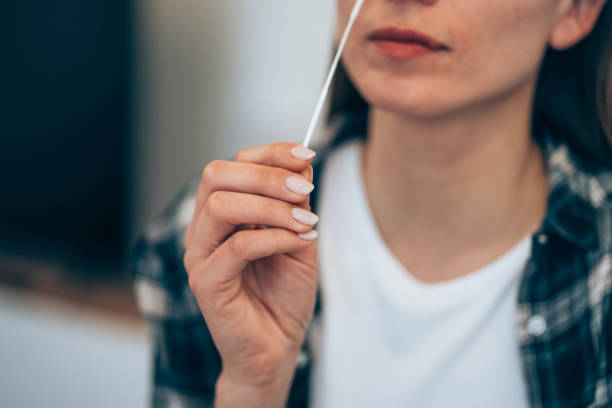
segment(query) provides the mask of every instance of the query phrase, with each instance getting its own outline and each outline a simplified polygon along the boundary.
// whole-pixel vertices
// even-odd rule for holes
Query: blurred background
[[[150,378],[148,333],[133,297],[128,264],[130,249],[145,224],[161,211],[189,178],[198,174],[210,159],[232,157],[241,148],[280,141],[302,141],[330,60],[335,15],[334,3],[326,0],[299,1],[199,0],[101,0],[52,2],[7,0],[3,3],[0,76],[2,87],[0,118],[0,376],[0,407],[147,407]]]

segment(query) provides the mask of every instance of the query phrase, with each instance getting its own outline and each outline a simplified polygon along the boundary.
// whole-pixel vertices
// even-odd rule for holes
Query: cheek
[[[468,3],[480,3],[478,10],[467,11],[459,6],[455,9],[456,15],[466,24],[459,24],[454,33],[458,41],[456,54],[458,72],[464,79],[472,76],[489,77],[505,77],[510,78],[523,75],[536,69],[546,48],[550,22],[549,18],[551,0],[497,0],[479,1],[474,0]]]

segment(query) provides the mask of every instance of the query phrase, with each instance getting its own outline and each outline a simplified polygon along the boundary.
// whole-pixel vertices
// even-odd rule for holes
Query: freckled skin
[[[368,102],[386,110],[399,111],[425,118],[433,118],[494,101],[536,80],[540,63],[548,46],[549,38],[563,7],[567,7],[567,0],[466,0],[390,1],[366,0],[344,52],[343,58],[344,66],[355,85]],[[390,60],[366,39],[372,31],[390,25],[417,30],[450,47],[452,51],[410,60]],[[338,0],[338,26],[340,31],[346,25],[354,0]]]

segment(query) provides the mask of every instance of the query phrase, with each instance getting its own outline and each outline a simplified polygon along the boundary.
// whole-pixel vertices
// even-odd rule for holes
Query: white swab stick
[[[325,101],[342,52],[353,25],[357,17],[364,2],[364,0],[356,0],[356,3],[352,11],[349,21],[339,45],[338,49],[333,61],[325,83],[319,98],[314,114],[312,118],[305,138],[303,144],[306,148],[309,145],[322,110]]]

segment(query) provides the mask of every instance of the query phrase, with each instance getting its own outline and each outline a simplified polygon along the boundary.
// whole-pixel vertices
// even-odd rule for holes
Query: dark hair
[[[579,43],[567,50],[557,51],[549,47],[543,61],[536,90],[533,114],[534,123],[542,121],[586,157],[608,161],[612,159],[612,6],[605,4],[597,23],[590,34]],[[357,91],[340,63],[333,85],[328,120],[330,124],[338,115],[356,118],[364,138],[367,120],[368,104]],[[333,144],[341,142],[334,139]]]

